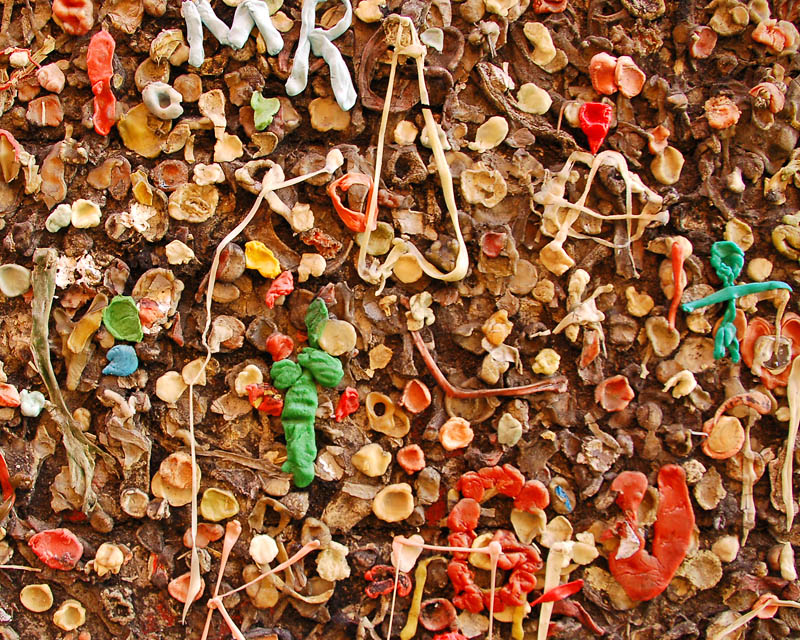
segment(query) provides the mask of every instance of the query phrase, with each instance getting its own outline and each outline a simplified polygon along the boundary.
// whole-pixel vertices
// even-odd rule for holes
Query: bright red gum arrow
[[[593,102],[589,102],[582,104],[578,112],[580,127],[586,136],[592,153],[596,154],[598,150],[603,143],[609,131],[613,111],[611,106],[603,103]]]

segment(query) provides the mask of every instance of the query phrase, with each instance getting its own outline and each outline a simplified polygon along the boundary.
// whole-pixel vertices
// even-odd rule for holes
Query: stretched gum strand
[[[768,281],[766,282],[758,282],[734,285],[721,289],[701,299],[681,304],[681,309],[688,313],[696,310],[702,307],[737,299],[747,295],[776,289],[793,290],[787,283],[779,281]]]
[[[769,413],[772,409],[770,399],[764,394],[757,391],[753,391],[732,396],[726,399],[718,408],[714,416],[709,422],[711,427],[715,426],[724,413],[737,406],[742,405],[746,406],[755,410],[762,415]]]
[[[275,55],[281,51],[284,43],[280,34],[271,22],[268,9],[264,3],[243,0],[236,8],[230,28],[217,16],[208,0],[184,0],[181,11],[186,23],[188,40],[190,47],[190,66],[199,67],[204,61],[202,24],[206,26],[212,34],[222,45],[241,50],[255,25],[258,29],[267,45],[267,50],[270,55]],[[194,7],[189,7],[187,3],[192,3]]]
[[[441,552],[482,553],[490,556],[491,562],[489,619],[488,640],[493,640],[493,628],[496,573],[498,560],[502,552],[502,547],[500,543],[494,540],[484,547],[456,547],[432,545],[415,541],[403,536],[395,536],[394,541],[404,545],[431,551]],[[386,640],[390,640],[394,613],[397,589],[399,578],[399,563],[395,568],[395,581],[389,621],[389,629]]]
[[[217,597],[226,565],[231,551],[241,534],[242,528],[239,520],[232,520],[226,526],[226,528],[217,580],[215,586],[212,600]],[[210,628],[210,624],[213,613],[213,608],[209,607],[205,624],[201,640],[206,640]],[[226,612],[223,605],[220,611],[227,624],[228,620],[227,611]],[[239,629],[235,626],[228,625],[234,636],[238,639],[236,632]]]
[[[567,237],[591,240],[601,245],[616,249],[630,249],[631,244],[642,236],[648,224],[653,221],[663,221],[665,212],[659,211],[663,199],[645,185],[638,176],[630,172],[623,156],[617,152],[608,150],[594,156],[585,152],[573,152],[555,178],[556,182],[553,188],[557,187],[559,192],[539,192],[534,198],[537,202],[553,209],[554,213],[550,216],[545,212],[543,217],[550,217],[557,221],[557,211],[565,207],[571,211],[561,224],[553,242],[561,246]],[[620,173],[625,183],[625,214],[602,215],[585,206],[596,173],[602,165],[614,166]],[[626,219],[628,240],[622,245],[617,245],[600,238],[579,233],[570,228],[581,213],[607,221]],[[564,186],[573,166],[579,161],[590,167],[584,191],[576,202],[572,203],[564,197]],[[643,193],[650,196],[638,216],[632,212],[632,194]],[[634,219],[639,223],[635,234],[631,235],[631,223]],[[650,213],[654,203],[658,203],[654,213]]]
[[[266,577],[287,569],[313,551],[319,548],[320,544],[319,540],[313,540],[305,545],[295,554],[284,562],[257,577],[244,585],[220,595],[218,593],[224,569],[231,550],[241,530],[241,524],[235,538],[229,541],[227,535],[225,540],[217,583],[215,589],[215,594],[207,603],[209,610],[201,640],[206,640],[210,625],[211,617],[215,609],[219,611],[233,636],[237,640],[247,640],[230,616],[224,606],[222,599],[255,584]]]
[[[255,25],[258,29],[264,39],[267,48],[267,52],[272,56],[277,55],[283,48],[284,44],[282,36],[272,22],[267,6],[263,1],[243,0]],[[243,41],[246,42],[247,38]]]
[[[787,532],[791,529],[795,515],[793,501],[793,485],[792,481],[794,450],[798,429],[800,425],[800,358],[795,358],[793,362],[787,385],[787,395],[790,417],[786,445],[786,451],[784,463],[781,472],[781,482],[784,506],[786,510],[786,520]]]
[[[187,34],[187,39],[190,50],[188,62],[190,66],[197,67],[202,66],[204,58],[202,21],[196,5],[192,0],[183,0],[181,7],[181,14],[185,21]]]
[[[367,248],[372,230],[375,226],[378,210],[377,204],[378,188],[373,189],[368,200],[366,232],[358,256],[357,269],[360,277],[371,284],[380,284],[379,294],[394,263],[403,253],[410,253],[416,258],[423,272],[432,278],[448,282],[459,281],[465,277],[469,264],[466,245],[461,231],[450,168],[445,158],[435,121],[429,107],[423,107],[423,115],[441,184],[445,201],[456,235],[458,250],[454,269],[444,274],[425,258],[414,245],[401,239],[395,239],[395,245],[383,265],[366,269]],[[396,44],[392,57],[386,96],[380,125],[373,181],[374,185],[380,184],[385,138],[399,55],[415,57],[417,67],[420,98],[423,105],[429,105],[429,97],[424,77],[424,62],[425,48],[420,44],[418,33],[409,17],[398,17],[397,39],[399,43],[403,28],[408,29],[412,42],[411,46],[402,49]]]
[[[256,24],[253,12],[249,10],[247,3],[243,0],[236,8],[227,36],[227,41],[223,43],[235,49],[241,49],[251,33],[253,28]]]
[[[608,150],[594,156],[585,152],[576,151],[572,153],[562,169],[556,174],[560,180],[561,190],[561,195],[555,196],[547,192],[541,193],[542,198],[551,196],[550,201],[541,201],[540,204],[557,204],[561,207],[576,209],[592,217],[609,220],[626,219],[642,219],[646,220],[661,219],[658,215],[650,213],[652,203],[662,201],[661,197],[643,184],[640,179],[629,171],[625,159],[617,152]],[[603,215],[585,206],[596,173],[602,165],[612,165],[620,171],[626,184],[626,213]],[[587,183],[578,201],[572,203],[563,199],[563,187],[572,169],[578,161],[590,167],[590,172],[587,177]],[[644,193],[652,197],[646,204],[642,213],[638,215],[631,213],[632,207],[632,195],[634,193]]]
[[[742,511],[742,537],[741,546],[745,545],[749,533],[755,526],[756,509],[754,499],[753,490],[755,479],[754,461],[755,457],[752,448],[750,436],[751,428],[755,421],[751,412],[751,419],[749,420],[745,429],[745,441],[741,450],[743,459],[742,466],[742,494],[740,502],[740,508]]]
[[[413,340],[429,371],[447,396],[462,399],[468,399],[500,396],[500,397],[528,395],[533,393],[550,391],[565,392],[567,388],[567,379],[563,376],[557,376],[549,379],[523,386],[498,388],[489,388],[473,390],[456,387],[448,381],[434,360],[418,331],[410,331]]]
[[[211,294],[214,289],[220,256],[225,247],[231,242],[244,230],[254,217],[267,194],[278,189],[289,187],[324,173],[331,173],[341,166],[343,159],[340,152],[336,155],[331,155],[335,152],[329,152],[325,166],[319,170],[278,183],[265,182],[248,214],[218,245],[213,258],[205,294],[206,300],[206,323],[202,334],[201,343],[206,349],[206,356],[196,375],[188,384],[189,400],[190,452],[193,468],[196,463],[196,448],[193,397],[193,388],[202,375],[212,356],[208,338],[211,325],[211,310],[213,302]],[[201,581],[199,567],[199,558],[195,543],[197,532],[197,494],[198,490],[196,474],[192,473],[191,530],[191,539],[192,543],[190,573],[190,582],[187,589],[187,597],[182,616],[183,623],[198,591],[199,593]]]
[[[777,607],[784,606],[794,608],[800,608],[800,603],[786,600],[781,600],[774,596],[770,598],[765,598],[763,602],[746,614],[740,617],[715,635],[709,640],[722,640],[733,632],[740,628],[756,617],[758,617],[758,614],[770,607]]]
[[[543,588],[545,593],[559,586],[561,574],[561,569],[568,563],[571,556],[571,543],[563,542],[558,542],[553,544],[549,551],[545,567],[545,576]],[[553,608],[554,602],[542,602],[540,608],[540,613],[537,636],[537,640],[546,640]]]

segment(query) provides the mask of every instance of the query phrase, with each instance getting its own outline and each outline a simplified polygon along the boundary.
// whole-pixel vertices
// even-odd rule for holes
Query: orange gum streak
[[[482,398],[500,396],[521,396],[534,393],[552,391],[565,393],[567,387],[567,379],[563,376],[559,376],[546,380],[522,386],[514,387],[476,389],[465,389],[456,387],[449,382],[434,360],[418,332],[410,331],[413,340],[428,369],[447,396],[462,399]]]
[[[674,287],[674,291],[668,316],[669,326],[671,330],[675,330],[676,316],[677,312],[684,289],[682,275],[685,258],[683,246],[678,242],[673,242],[671,249],[671,257]]]

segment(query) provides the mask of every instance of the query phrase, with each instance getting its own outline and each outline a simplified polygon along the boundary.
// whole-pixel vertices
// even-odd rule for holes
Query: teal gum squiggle
[[[744,266],[744,253],[738,245],[731,241],[720,241],[712,244],[710,263],[723,284],[723,288],[704,298],[680,305],[684,312],[690,313],[700,308],[719,303],[727,303],[720,326],[717,331],[715,338],[714,355],[715,359],[721,359],[728,353],[734,363],[738,363],[741,357],[734,323],[737,299],[750,294],[779,289],[792,290],[788,284],[780,281],[757,282],[737,285],[733,284]]]

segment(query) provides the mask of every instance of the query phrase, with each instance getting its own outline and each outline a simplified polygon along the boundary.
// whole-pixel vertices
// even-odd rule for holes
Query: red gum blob
[[[467,640],[467,638],[461,634],[453,631],[451,631],[444,633],[435,635],[432,640]]]
[[[621,411],[626,408],[635,395],[626,377],[622,375],[618,375],[606,379],[596,386],[594,394],[595,400],[603,409],[609,412],[614,412]]]
[[[366,228],[367,217],[365,213],[353,211],[343,204],[337,189],[340,189],[346,193],[352,185],[362,185],[368,187],[371,193],[373,185],[372,179],[367,175],[359,173],[347,173],[339,178],[329,183],[326,190],[339,217],[350,230],[357,233],[364,232]],[[366,200],[370,200],[369,193]]]
[[[777,21],[773,19],[761,21],[756,27],[751,34],[753,40],[768,47],[773,53],[781,53],[787,44],[788,39],[784,31],[777,25]]]
[[[764,102],[771,113],[776,114],[780,112],[784,108],[785,102],[785,96],[775,84],[768,82],[761,82],[752,88],[748,94]]]
[[[547,13],[562,13],[566,8],[567,0],[533,0],[533,4],[534,12],[538,14]]]
[[[266,345],[266,349],[270,354],[274,361],[278,361],[287,358],[292,352],[294,348],[294,342],[290,337],[284,334],[276,332],[272,334],[267,338]]]
[[[481,476],[477,473],[473,471],[468,471],[461,476],[457,482],[457,489],[464,498],[470,498],[479,501],[483,498],[485,490],[484,482]]]
[[[526,482],[521,491],[514,501],[514,508],[522,511],[531,512],[535,509],[544,509],[550,504],[550,496],[548,490],[542,482],[534,479]]]
[[[644,540],[639,533],[636,512],[647,488],[647,480],[643,473],[626,471],[618,475],[612,483],[611,490],[619,492],[616,503],[623,509],[626,518],[639,539],[640,549],[629,557],[618,559],[615,553],[610,554],[608,559],[610,571],[631,599],[639,601],[651,600],[664,591],[683,560],[690,544],[695,520],[683,469],[676,465],[665,465],[658,473],[658,483],[660,500],[653,532],[652,555],[644,549]]]
[[[346,417],[354,413],[359,408],[359,398],[357,390],[352,387],[347,387],[342,393],[339,399],[335,410],[334,417],[336,422],[340,422]]]
[[[692,43],[690,50],[690,55],[697,59],[703,59],[707,58],[712,54],[717,42],[717,34],[712,28],[704,25],[695,27],[690,36]]]
[[[371,598],[376,598],[391,593],[394,587],[395,577],[395,568],[388,565],[375,565],[364,574],[364,579],[372,583],[365,588],[365,594]],[[402,598],[406,596],[411,592],[412,584],[411,580],[407,574],[403,572],[397,572],[398,579],[397,596]]]
[[[431,393],[427,386],[421,381],[415,378],[407,382],[404,388],[400,404],[412,414],[418,414],[425,410],[431,403]]]
[[[431,631],[438,631],[455,626],[456,616],[456,610],[451,602],[443,598],[433,598],[422,602],[420,606],[419,621],[426,630]]]
[[[498,493],[515,498],[520,494],[525,483],[525,479],[522,473],[516,468],[510,464],[506,464],[501,467],[485,467],[477,473],[483,478],[489,478],[491,482],[491,487],[495,488]]]
[[[480,505],[476,500],[469,498],[462,498],[453,508],[448,516],[447,523],[448,528],[454,532],[472,532],[477,527],[480,516]]]
[[[259,411],[275,417],[280,416],[283,409],[283,399],[273,387],[266,383],[249,384],[246,388],[250,404]]]
[[[425,468],[426,464],[423,450],[416,444],[412,444],[401,448],[397,451],[396,458],[397,461],[407,474],[412,474]]]
[[[778,611],[778,605],[768,605],[756,614],[756,617],[763,619],[770,619],[774,617]],[[751,608],[751,610],[755,610],[767,603],[773,601],[777,601],[778,599],[774,594],[768,593],[761,595]]]
[[[589,73],[592,85],[595,90],[602,95],[611,95],[617,91],[618,87],[615,77],[618,62],[617,58],[605,52],[601,52],[593,56],[589,64]]]
[[[164,316],[156,301],[148,298],[143,298],[139,300],[138,307],[138,313],[141,324],[146,328],[150,328],[156,322]]]
[[[39,559],[48,567],[59,570],[68,571],[74,568],[83,554],[83,545],[70,530],[64,528],[50,529],[36,534],[28,540],[28,545]]]
[[[294,282],[292,274],[290,271],[284,271],[272,282],[266,294],[265,302],[268,308],[272,309],[273,308],[278,297],[290,294],[294,289]]]
[[[17,162],[20,160],[20,153],[22,152],[22,148],[19,143],[10,132],[4,129],[0,129],[0,137],[5,138],[11,146],[14,152],[14,157]]]
[[[209,543],[214,542],[222,538],[225,530],[221,525],[201,522],[197,524],[196,548],[205,548]],[[183,543],[186,548],[192,548],[191,535],[191,529],[187,529],[183,537]]]
[[[604,635],[605,631],[602,627],[598,626],[588,613],[579,603],[569,600],[558,600],[554,602],[552,611],[553,615],[560,615],[572,617],[576,619],[587,628],[597,635]]]
[[[648,147],[651,153],[656,154],[663,152],[668,147],[668,140],[671,133],[669,129],[662,125],[658,125],[658,126],[648,131],[649,138]]]
[[[584,581],[580,579],[557,586],[543,593],[541,596],[530,603],[532,607],[545,602],[555,602],[569,597],[580,591],[584,583]]]
[[[20,406],[21,400],[18,390],[12,385],[5,383],[0,383],[0,407],[16,407]]]
[[[599,332],[592,330],[584,330],[584,340],[579,362],[579,368],[587,368],[596,358],[600,352],[600,345]]]
[[[168,593],[176,600],[182,603],[186,602],[191,575],[189,571],[172,580],[168,584]],[[205,588],[205,582],[201,580],[200,588],[194,599],[196,602],[202,595]]]
[[[10,501],[9,508],[14,505],[15,497],[15,492],[10,480],[10,475],[2,451],[0,451],[0,489],[2,492],[2,502]]]
[[[491,258],[497,258],[505,247],[507,238],[505,233],[491,232],[487,232],[482,235],[481,240],[481,247],[484,254]]]
[[[582,104],[579,110],[579,121],[581,129],[586,136],[592,153],[596,154],[600,147],[603,143],[609,131],[612,114],[612,107],[608,104],[593,102],[589,102]]]
[[[86,55],[87,69],[94,97],[94,110],[93,119],[94,127],[97,133],[104,136],[108,134],[115,122],[116,112],[116,98],[111,90],[110,81],[113,74],[113,58],[115,47],[115,41],[107,31],[101,30],[92,37]]]
[[[93,3],[89,0],[53,0],[52,7],[53,16],[57,24],[67,33],[74,36],[82,36],[88,33],[94,23],[94,8]]]
[[[621,56],[617,61],[614,73],[614,81],[622,94],[629,98],[637,96],[642,90],[646,80],[646,75],[636,64],[632,58],[628,56]]]

